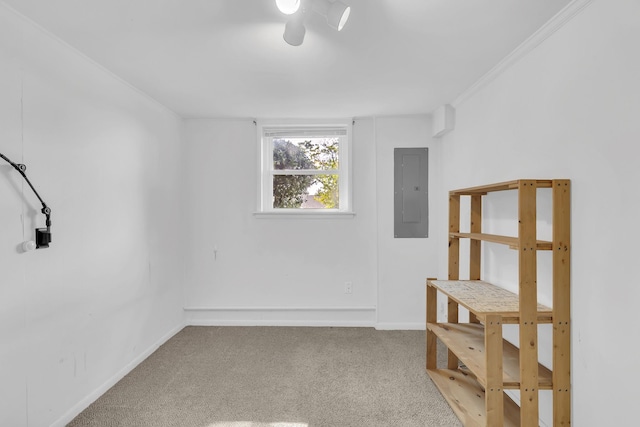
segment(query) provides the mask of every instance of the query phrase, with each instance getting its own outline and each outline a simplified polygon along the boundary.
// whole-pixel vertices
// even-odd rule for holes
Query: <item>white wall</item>
[[[628,425],[634,418],[635,388],[640,376],[631,365],[640,355],[636,341],[636,305],[640,299],[640,288],[635,284],[633,270],[638,257],[637,243],[640,233],[635,223],[640,215],[640,200],[636,186],[640,178],[635,146],[640,136],[640,54],[637,44],[640,39],[640,3],[634,0],[596,0],[539,46],[505,70],[492,82],[466,97],[457,106],[456,129],[442,140],[442,184],[439,197],[443,202],[449,189],[522,178],[568,178],[572,180],[572,343],[573,426]],[[514,258],[506,253],[497,255],[508,265],[485,262],[483,266],[487,275],[500,278],[500,268],[514,269]],[[498,206],[506,201],[498,197],[493,204],[494,227],[502,227]],[[541,409],[548,426],[549,403],[547,399]],[[442,256],[439,277],[446,277],[446,259]],[[446,254],[446,239],[441,239],[440,254]],[[550,350],[547,343],[541,348],[542,353]]]
[[[182,260],[181,235],[175,225],[180,223],[182,119],[127,86],[85,58],[0,4],[0,151],[14,161],[27,164],[27,174],[52,210],[52,247],[23,254],[17,248],[25,240],[34,239],[34,228],[45,226],[36,198],[17,172],[0,160],[0,425],[13,427],[63,425],[182,325]]]
[[[429,271],[435,271],[437,264],[429,255],[434,239],[393,239],[393,147],[429,145],[429,120],[424,117],[356,119],[353,129],[353,200],[355,217],[334,219],[272,219],[256,218],[258,149],[256,128],[252,120],[188,120],[186,150],[188,202],[189,254],[187,258],[186,303],[189,322],[197,324],[378,326],[382,328],[424,327],[424,279]],[[348,295],[343,292],[345,281],[353,282],[353,293]]]
[[[431,138],[431,121],[429,117],[421,116],[397,117],[376,118],[375,124],[377,159],[377,176],[376,189],[378,220],[377,232],[379,281],[378,288],[378,311],[377,328],[382,329],[425,329],[425,278],[436,276],[438,264],[437,259],[437,235],[434,231],[440,225],[438,202],[432,192],[438,186],[438,170],[439,144]],[[429,147],[429,237],[425,239],[421,238],[394,238],[394,148],[411,148],[414,147]]]
[[[567,177],[573,181],[573,284],[572,290],[574,425],[625,424],[637,373],[626,367],[640,355],[630,339],[633,303],[640,296],[628,273],[637,252],[632,245],[640,233],[631,226],[640,209],[633,185],[640,177],[630,150],[640,134],[640,60],[638,52],[640,6],[634,0],[597,1],[493,81],[457,102],[456,130],[440,142],[431,140],[431,123],[427,116],[358,118],[353,130],[354,218],[318,220],[256,219],[257,163],[256,129],[252,120],[187,120],[185,146],[181,146],[182,121],[0,5],[0,152],[28,165],[28,174],[53,210],[53,247],[24,255],[17,248],[43,220],[34,197],[9,165],[0,165],[0,415],[0,425],[27,426],[62,424],[182,326],[182,306],[187,307],[187,322],[199,324],[375,326],[381,328],[424,328],[424,279],[429,276],[446,277],[446,202],[448,189],[526,177]],[[430,149],[430,237],[426,239],[393,239],[393,147],[425,147]],[[515,265],[509,252],[491,249],[483,267],[487,276],[507,283]],[[485,209],[492,228],[503,228],[501,213],[513,200],[497,197]],[[353,282],[353,294],[344,294],[344,282]],[[549,401],[543,401],[543,417],[548,423]],[[311,248],[300,249],[299,242],[314,242]],[[550,297],[542,284],[543,299]]]

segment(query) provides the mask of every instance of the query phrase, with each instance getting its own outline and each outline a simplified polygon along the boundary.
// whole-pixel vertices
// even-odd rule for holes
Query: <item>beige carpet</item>
[[[425,339],[423,331],[378,331],[368,328],[228,327],[187,327],[170,340],[71,422],[68,426],[241,427],[310,427],[439,426],[456,427],[461,425],[425,372]]]

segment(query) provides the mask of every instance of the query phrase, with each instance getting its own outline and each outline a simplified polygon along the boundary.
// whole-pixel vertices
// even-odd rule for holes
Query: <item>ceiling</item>
[[[321,15],[311,13],[306,22],[307,33],[303,45],[296,47],[286,44],[282,37],[287,16],[280,14],[273,0],[3,0],[7,4],[118,76],[184,117],[253,117],[257,118],[346,117],[379,115],[423,114],[453,100],[571,1],[567,0],[342,0],[352,8],[349,21],[341,32],[331,29]]]

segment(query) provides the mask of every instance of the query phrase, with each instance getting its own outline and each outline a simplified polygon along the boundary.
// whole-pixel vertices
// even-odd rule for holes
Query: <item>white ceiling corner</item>
[[[349,21],[341,32],[334,31],[317,15],[308,17],[305,41],[298,48],[285,44],[282,35],[287,17],[279,13],[273,0],[2,0],[11,7],[130,84],[184,117],[343,117],[429,113],[442,104],[451,102],[488,72],[568,4],[571,0],[342,0],[353,8]]]

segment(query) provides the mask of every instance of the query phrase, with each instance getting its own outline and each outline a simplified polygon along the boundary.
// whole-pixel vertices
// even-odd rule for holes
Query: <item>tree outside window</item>
[[[286,208],[307,208],[338,209],[340,205],[339,198],[339,165],[340,147],[339,138],[282,138],[273,140],[273,208],[279,209]]]
[[[259,136],[260,162],[258,209],[257,215],[266,214],[262,217],[284,215],[299,215],[311,218],[352,217],[351,204],[350,168],[351,120],[339,119],[329,121],[319,120],[268,120],[257,123]]]

